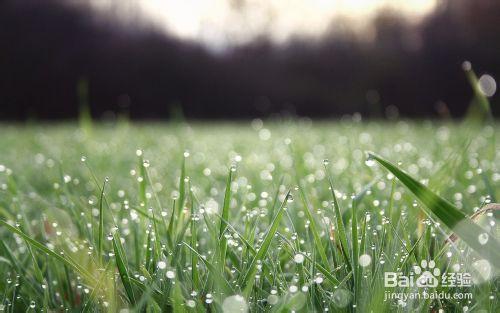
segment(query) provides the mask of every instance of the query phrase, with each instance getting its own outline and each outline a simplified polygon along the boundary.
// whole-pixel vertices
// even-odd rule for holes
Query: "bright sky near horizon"
[[[335,18],[341,17],[348,20],[354,27],[362,27],[367,25],[367,21],[382,9],[392,9],[411,18],[418,18],[424,16],[435,8],[438,0],[90,0],[96,7],[102,10],[121,10],[120,15],[127,15],[140,13],[156,25],[181,38],[199,41],[211,47],[224,47],[234,44],[245,43],[259,36],[266,35],[276,42],[283,42],[292,35],[319,36],[327,30]]]

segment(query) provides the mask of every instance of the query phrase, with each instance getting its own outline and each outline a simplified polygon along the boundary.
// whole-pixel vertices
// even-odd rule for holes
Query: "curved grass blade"
[[[500,245],[497,239],[489,235],[489,239],[484,245],[479,243],[478,238],[479,234],[487,233],[484,229],[477,225],[462,212],[449,202],[433,192],[427,187],[410,176],[388,161],[373,153],[369,153],[369,158],[374,159],[398,178],[425,206],[431,212],[445,225],[480,255],[488,260],[498,268],[500,268]]]
[[[119,237],[116,232],[113,236],[113,246],[115,255],[116,263],[120,276],[123,285],[128,298],[131,304],[135,304],[136,302],[134,293],[132,287],[131,279],[130,278],[125,254]]]

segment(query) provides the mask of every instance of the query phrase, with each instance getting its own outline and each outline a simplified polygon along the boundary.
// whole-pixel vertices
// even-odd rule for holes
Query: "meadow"
[[[500,197],[500,127],[495,121],[481,125],[450,121],[366,121],[355,117],[332,121],[313,121],[306,119],[212,123],[105,123],[79,126],[71,123],[49,124],[0,124],[0,312],[169,312],[489,312],[498,311],[498,275],[500,247],[498,243],[498,201]],[[386,273],[397,273],[417,279],[419,275],[440,280],[438,284],[387,286]],[[455,284],[445,284],[441,278],[455,280]],[[418,296],[389,297],[389,293]],[[471,278],[461,284],[456,278]]]

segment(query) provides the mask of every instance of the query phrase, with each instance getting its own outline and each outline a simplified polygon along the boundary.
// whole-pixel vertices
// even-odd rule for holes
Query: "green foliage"
[[[500,198],[500,148],[495,139],[500,133],[500,128],[495,124],[468,126],[430,122],[413,123],[402,121],[395,123],[340,121],[336,122],[284,121],[264,122],[257,120],[250,124],[191,124],[157,125],[127,124],[114,126],[94,124],[91,135],[72,125],[0,126],[0,308],[7,312],[39,311],[42,307],[52,311],[116,312],[126,308],[135,312],[192,312],[265,311],[330,312],[443,311],[450,312],[493,311],[498,307],[497,292],[499,257],[497,211],[487,211],[470,220],[472,214],[487,203]],[[472,294],[472,299],[412,300],[402,301],[384,299],[386,292],[409,292],[405,287],[384,287],[384,272],[409,272],[423,260],[433,260],[440,272],[470,272],[475,280],[471,287],[436,287],[428,291]],[[378,151],[367,163],[363,154],[365,150]],[[459,240],[447,240],[453,233]]]

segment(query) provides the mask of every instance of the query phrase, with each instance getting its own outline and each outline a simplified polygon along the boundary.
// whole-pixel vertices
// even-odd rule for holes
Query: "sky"
[[[275,42],[280,44],[295,35],[314,37],[319,37],[328,30],[334,19],[341,18],[349,23],[354,30],[368,27],[368,22],[380,9],[391,9],[403,14],[410,18],[417,20],[433,10],[437,4],[437,0],[90,0],[97,10],[117,13],[126,20],[132,16],[141,15],[158,27],[180,38],[197,41],[216,48],[246,43],[260,36],[265,35]]]

